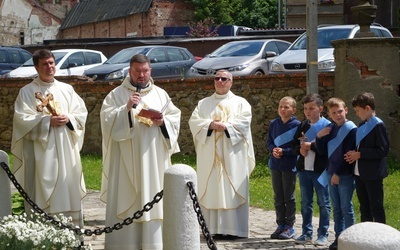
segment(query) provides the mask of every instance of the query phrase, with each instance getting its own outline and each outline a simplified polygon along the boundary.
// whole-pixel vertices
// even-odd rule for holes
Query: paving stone
[[[329,242],[327,246],[316,246],[312,244],[300,245],[294,243],[294,240],[278,240],[270,239],[270,235],[276,228],[275,215],[275,211],[267,211],[259,208],[251,207],[249,216],[250,220],[250,237],[245,239],[241,238],[234,240],[215,240],[218,250],[228,250],[243,249],[247,250],[274,249],[278,250],[285,249],[328,249],[329,244],[334,240],[333,222],[331,221],[329,232]],[[85,229],[90,229],[103,228],[105,220],[105,204],[99,200],[100,192],[98,191],[88,191],[87,195],[83,200],[83,206],[85,218]],[[89,243],[94,250],[104,250],[104,234],[97,236],[98,235],[86,236],[84,238],[84,244],[89,246]],[[296,236],[300,236],[302,219],[300,213],[296,217],[296,222],[294,227]],[[201,242],[200,250],[205,250],[209,248],[202,234],[200,237]],[[317,239],[316,233],[318,225],[318,218],[314,217],[313,219],[314,233],[313,239]]]

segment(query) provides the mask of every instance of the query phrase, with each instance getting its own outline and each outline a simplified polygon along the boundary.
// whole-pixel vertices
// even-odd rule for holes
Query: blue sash
[[[274,144],[278,147],[279,147],[293,140],[294,135],[297,129],[297,126],[281,134],[274,139]]]
[[[366,122],[361,126],[357,129],[356,138],[356,143],[357,147],[358,147],[362,139],[378,124],[383,122],[381,119],[375,116],[372,116],[368,122]]]
[[[348,134],[351,130],[357,127],[352,121],[346,121],[339,129],[337,133],[336,137],[329,141],[327,146],[328,150],[328,157],[332,156],[331,155],[343,141]]]
[[[324,187],[328,187],[327,186],[329,183],[330,179],[330,175],[327,170],[328,169],[325,169],[322,174],[318,177],[317,181]]]
[[[324,117],[322,117],[306,131],[305,136],[307,137],[307,141],[309,142],[313,141],[316,137],[317,133],[323,128],[327,126],[327,125],[331,123],[331,122]]]

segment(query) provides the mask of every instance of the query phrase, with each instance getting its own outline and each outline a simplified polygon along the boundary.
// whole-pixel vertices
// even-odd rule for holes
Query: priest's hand
[[[209,129],[213,130],[222,131],[226,130],[226,126],[221,122],[217,121],[214,121],[210,123]]]
[[[127,109],[130,110],[134,105],[137,106],[140,102],[141,98],[140,93],[136,92],[134,92],[129,98],[127,105]]]
[[[155,124],[157,126],[162,126],[164,123],[163,117],[162,115],[160,119],[151,119],[154,125]]]
[[[60,127],[66,125],[69,121],[69,119],[67,115],[63,114],[62,115],[56,116],[51,116],[50,122],[50,126],[55,127]]]

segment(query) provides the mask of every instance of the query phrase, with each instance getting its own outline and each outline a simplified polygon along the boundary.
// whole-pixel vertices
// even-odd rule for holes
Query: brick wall
[[[154,37],[163,35],[163,28],[169,26],[187,26],[192,19],[193,11],[193,6],[186,1],[180,0],[176,1],[154,0],[147,13],[136,13],[132,15],[120,18],[68,28],[61,31],[62,37],[64,39],[89,38],[122,38],[135,34],[139,37]]]
[[[277,109],[279,100],[284,96],[289,95],[299,101],[297,115],[300,119],[304,119],[300,102],[301,98],[306,94],[306,77],[302,74],[290,75],[272,75],[256,77],[242,77],[234,79],[233,92],[247,99],[252,106],[253,114],[252,129],[255,152],[258,159],[264,158],[266,154],[265,140],[270,120],[277,117]],[[156,84],[167,91],[175,105],[181,109],[182,115],[179,143],[183,154],[194,154],[194,146],[188,124],[188,120],[198,101],[214,92],[213,80],[208,79],[189,79],[174,81],[157,81]],[[85,78],[59,77],[60,81],[69,82],[85,101],[89,114],[86,129],[84,146],[82,152],[87,153],[101,153],[101,134],[99,114],[104,97],[119,83],[103,82],[99,83],[89,82]],[[31,79],[0,79],[0,100],[2,104],[0,108],[0,117],[2,121],[0,125],[0,149],[10,149],[12,130],[13,104],[20,88],[31,81]],[[319,81],[319,92],[325,100],[334,95],[334,74],[320,74]]]

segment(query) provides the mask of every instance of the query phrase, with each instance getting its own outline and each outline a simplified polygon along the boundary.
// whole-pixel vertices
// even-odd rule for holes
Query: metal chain
[[[193,202],[194,211],[196,212],[199,224],[201,227],[202,232],[204,237],[205,237],[208,247],[213,250],[217,250],[217,247],[207,227],[206,222],[202,213],[200,205],[198,201],[197,195],[195,191],[193,186],[193,182],[188,181],[187,185],[189,188],[189,195]]]
[[[120,222],[113,225],[93,230],[87,229],[84,230],[78,227],[74,227],[70,225],[66,225],[61,222],[56,220],[50,215],[40,208],[28,195],[23,188],[18,182],[6,163],[0,162],[1,166],[5,171],[9,178],[21,195],[25,200],[33,209],[35,211],[46,219],[52,224],[62,229],[68,229],[72,231],[77,235],[81,236],[83,233],[85,236],[100,235],[106,233],[110,233],[115,230],[119,230],[126,226],[131,224],[136,219],[138,219],[143,216],[144,212],[147,212],[151,210],[155,204],[159,202],[163,197],[163,189],[155,195],[152,201],[144,205],[143,209],[138,211],[133,214],[133,217],[129,217]],[[187,185],[189,188],[189,195],[193,202],[193,206],[198,218],[199,225],[201,226],[202,232],[207,242],[208,247],[213,250],[217,250],[217,247],[208,229],[198,201],[196,193],[193,186],[193,182],[188,182]]]
[[[21,195],[26,201],[33,209],[35,211],[49,221],[54,225],[62,229],[68,229],[72,231],[77,235],[81,235],[84,234],[85,236],[100,235],[103,233],[111,233],[112,231],[122,229],[123,227],[133,223],[134,219],[138,219],[143,216],[144,212],[148,212],[153,208],[154,204],[158,203],[163,197],[163,190],[158,193],[154,196],[153,201],[149,202],[144,205],[143,209],[138,211],[134,213],[133,217],[129,217],[123,220],[123,222],[114,224],[113,226],[108,226],[103,228],[99,228],[94,230],[86,229],[84,230],[78,227],[74,227],[70,225],[66,225],[61,222],[56,220],[39,207],[37,204],[35,204],[22,187],[18,182],[15,177],[10,170],[8,165],[4,162],[0,162],[1,166],[7,174],[9,178]]]

